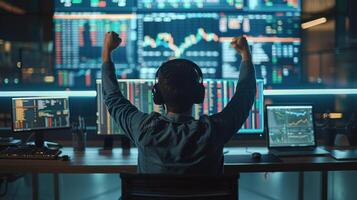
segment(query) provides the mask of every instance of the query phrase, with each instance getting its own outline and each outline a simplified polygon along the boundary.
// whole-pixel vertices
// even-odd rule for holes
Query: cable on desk
[[[36,133],[31,133],[29,137],[26,139],[24,144],[26,145],[34,135]]]

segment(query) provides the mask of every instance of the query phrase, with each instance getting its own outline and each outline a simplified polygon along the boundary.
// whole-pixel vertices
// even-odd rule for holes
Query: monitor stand
[[[112,135],[106,135],[104,138],[103,150],[112,150],[114,145],[114,136]],[[130,140],[129,138],[125,136],[121,136],[120,138],[121,142],[121,145],[123,152],[130,152],[131,145]]]
[[[125,155],[129,155],[130,153],[130,151],[131,143],[129,138],[125,136],[123,136],[122,135],[121,140],[122,154]]]
[[[44,148],[55,149],[59,149],[63,147],[58,143],[47,141],[44,140],[44,131],[37,131],[35,132],[34,133],[35,140],[34,143],[36,148]]]
[[[111,150],[113,149],[113,145],[114,141],[113,135],[106,135],[104,138],[103,150]]]
[[[37,131],[34,133],[35,137],[35,146],[38,148],[44,148],[44,142],[45,144],[44,139],[44,132],[42,131]]]

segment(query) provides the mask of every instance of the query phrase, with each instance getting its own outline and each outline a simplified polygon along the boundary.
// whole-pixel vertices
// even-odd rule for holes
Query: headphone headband
[[[195,63],[193,66],[193,69],[196,73],[198,81],[200,84],[203,83],[203,75],[202,71],[199,66],[198,67]],[[155,74],[155,83],[158,83],[159,73],[161,69],[165,63],[163,63],[158,69]]]
[[[193,69],[194,70],[197,77],[198,82],[197,85],[194,86],[196,91],[193,97],[193,103],[198,104],[203,103],[205,94],[205,88],[203,84],[203,74],[199,66],[197,66],[194,62]],[[159,77],[159,74],[162,69],[161,69],[164,65],[166,62],[160,66],[156,72],[155,77],[155,81],[154,85],[152,89],[153,99],[155,104],[160,105],[164,104],[165,103],[164,99],[161,94],[158,81]]]

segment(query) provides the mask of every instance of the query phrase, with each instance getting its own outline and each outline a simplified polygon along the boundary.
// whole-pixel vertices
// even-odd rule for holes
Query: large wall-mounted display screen
[[[117,31],[124,41],[113,55],[118,76],[122,78],[154,78],[155,71],[163,61],[174,58],[187,58],[197,63],[202,69],[205,78],[216,79],[231,79],[238,78],[240,58],[230,46],[230,42],[234,36],[246,35],[250,45],[257,74],[257,78],[263,79],[264,85],[293,85],[299,83],[301,78],[301,53],[300,14],[301,6],[299,0],[186,0],[144,0],[140,1],[118,0],[56,0],[55,5],[54,23],[55,39],[55,64],[56,82],[59,87],[64,88],[95,89],[95,79],[100,78],[101,56],[101,48],[105,33],[109,31]]]

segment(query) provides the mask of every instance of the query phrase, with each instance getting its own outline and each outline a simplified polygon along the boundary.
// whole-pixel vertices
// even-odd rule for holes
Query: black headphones
[[[205,95],[205,88],[203,84],[203,75],[201,69],[196,65],[194,65],[194,71],[195,71],[197,76],[198,82],[194,87],[195,87],[195,93],[193,97],[193,103],[195,104],[199,104],[203,103]],[[161,105],[165,104],[164,98],[163,98],[159,88],[159,85],[158,80],[160,71],[163,65],[161,65],[158,69],[155,75],[155,82],[153,88],[152,86],[152,90],[153,100],[156,105]]]

